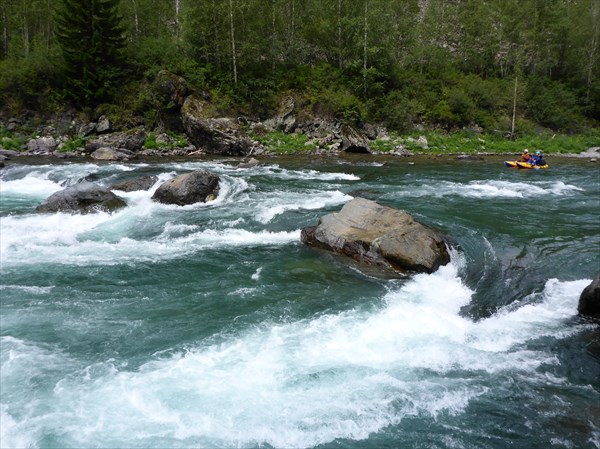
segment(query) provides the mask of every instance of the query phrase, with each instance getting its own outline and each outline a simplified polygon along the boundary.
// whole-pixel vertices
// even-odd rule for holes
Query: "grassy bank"
[[[437,132],[422,132],[405,135],[391,135],[390,139],[380,140],[375,140],[371,146],[374,151],[393,152],[400,146],[413,153],[432,152],[448,154],[465,153],[469,154],[484,153],[496,153],[500,154],[520,152],[524,149],[535,150],[541,150],[546,153],[581,153],[594,146],[600,146],[600,130],[594,130],[588,133],[576,135],[551,134],[545,135],[541,134],[520,136],[513,140],[489,134],[478,134],[470,132],[443,133]]]

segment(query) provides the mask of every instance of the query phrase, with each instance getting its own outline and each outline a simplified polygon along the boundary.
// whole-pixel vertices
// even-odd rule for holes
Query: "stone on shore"
[[[367,266],[377,267],[387,272],[403,273],[412,272],[433,272],[450,261],[450,256],[446,247],[446,238],[442,233],[416,221],[405,211],[382,205],[364,198],[355,198],[343,206],[340,212],[322,216],[317,226],[303,228],[301,238],[305,244],[349,257]]]

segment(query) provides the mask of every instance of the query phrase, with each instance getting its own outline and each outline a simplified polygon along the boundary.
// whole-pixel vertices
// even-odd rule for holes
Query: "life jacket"
[[[532,156],[528,153],[523,153],[520,158],[519,161],[520,162],[532,162]]]

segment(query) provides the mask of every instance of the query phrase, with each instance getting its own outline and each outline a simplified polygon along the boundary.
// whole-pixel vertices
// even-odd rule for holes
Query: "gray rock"
[[[579,314],[593,317],[600,318],[600,272],[594,279],[581,293],[578,305],[578,310]]]
[[[480,156],[472,155],[466,155],[462,154],[464,155],[458,155],[456,158],[456,159],[466,161],[484,161],[484,158]]]
[[[78,132],[79,137],[84,137],[90,135],[96,128],[97,124],[93,122],[90,122],[79,127]]]
[[[256,166],[260,164],[260,163],[257,159],[253,158],[252,158],[247,161],[239,164],[238,164],[236,168],[251,168]]]
[[[190,142],[195,146],[204,149],[209,153],[225,155],[248,155],[261,146],[249,138],[246,134],[243,129],[235,119],[226,117],[216,118],[211,118],[207,112],[210,106],[206,101],[193,95],[187,97],[181,110],[183,125]]]
[[[148,176],[144,176],[133,179],[127,180],[111,185],[110,190],[118,190],[127,192],[143,190],[148,190],[158,181],[158,177],[153,175]]]
[[[398,273],[415,272],[432,272],[451,261],[446,246],[446,237],[440,232],[417,222],[407,212],[382,205],[364,198],[355,198],[344,205],[340,212],[323,216],[317,226],[304,228],[301,233],[301,239],[305,244],[350,257],[362,264]]]
[[[218,176],[205,170],[199,170],[178,176],[160,185],[152,197],[152,199],[161,203],[168,204],[184,205],[207,201],[211,194],[216,198],[218,193],[220,180]]]
[[[102,115],[99,119],[97,124],[95,128],[96,132],[100,134],[108,132],[112,129],[111,128],[110,122],[108,118]]]
[[[96,184],[87,181],[83,181],[53,194],[49,197],[40,205],[35,210],[39,212],[70,212],[87,213],[101,211],[106,211],[110,212],[126,206],[125,201],[107,189]]]
[[[85,151],[88,153],[92,153],[100,148],[105,147],[122,150],[124,149],[136,152],[141,150],[147,137],[146,131],[142,128],[135,128],[124,132],[118,132],[102,135],[87,141],[85,147]]]
[[[366,134],[365,134],[354,128],[345,126],[341,130],[342,137],[341,144],[341,150],[346,152],[355,153],[363,153],[367,154],[371,153]]]
[[[92,158],[96,160],[119,161],[129,160],[132,155],[130,151],[124,150],[125,151],[116,150],[112,148],[105,147],[101,147],[93,152],[91,155]]]
[[[27,151],[33,154],[48,154],[53,152],[57,148],[58,144],[55,138],[50,136],[46,136],[33,139],[28,141],[27,146]]]

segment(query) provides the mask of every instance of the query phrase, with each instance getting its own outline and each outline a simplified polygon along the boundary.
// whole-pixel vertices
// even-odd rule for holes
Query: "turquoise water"
[[[519,171],[505,168],[499,158],[481,162],[437,161],[415,158],[348,157],[337,159],[274,159],[252,169],[237,170],[235,160],[182,161],[111,164],[90,163],[11,165],[0,171],[0,214],[1,448],[259,447],[264,448],[600,448],[600,363],[586,348],[595,326],[576,315],[578,296],[600,270],[600,170],[596,164],[558,158],[548,171]],[[321,215],[340,209],[356,190],[375,201],[407,210],[419,220],[447,231],[453,238],[452,262],[432,275],[422,274],[401,280],[379,279],[344,261],[300,244],[300,229],[316,223]],[[34,208],[54,192],[87,176],[104,185],[151,173],[161,180],[148,192],[118,193],[128,201],[128,207],[112,215],[35,214]],[[221,176],[221,193],[215,201],[183,207],[157,204],[149,199],[161,181],[201,167]]]

